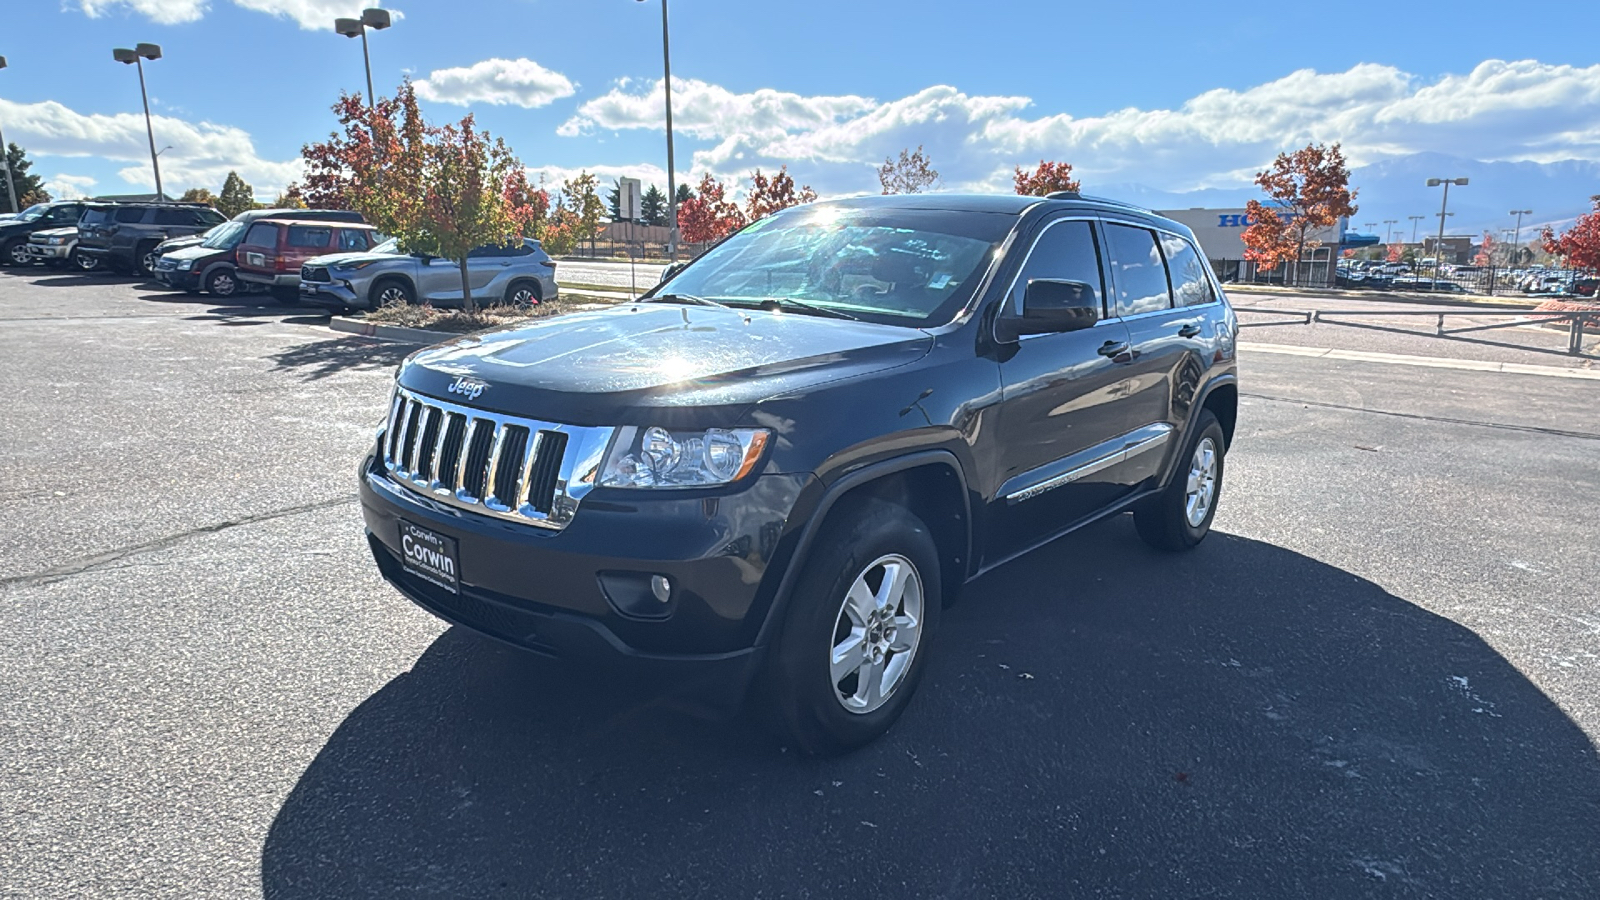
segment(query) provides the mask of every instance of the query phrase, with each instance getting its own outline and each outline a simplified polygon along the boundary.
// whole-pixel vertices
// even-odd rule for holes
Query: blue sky
[[[874,189],[872,165],[903,146],[925,143],[948,188],[1003,187],[1010,166],[1045,157],[1073,162],[1089,186],[1135,183],[1166,192],[1243,185],[1275,152],[1314,140],[1341,140],[1358,166],[1424,152],[1486,160],[1600,160],[1600,71],[1593,52],[1600,5],[1587,3],[1536,17],[1504,2],[1352,6],[1235,3],[875,2],[824,0],[792,4],[678,0],[671,6],[680,178],[711,171],[727,177],[782,164],[827,195]],[[149,40],[167,53],[147,69],[168,188],[219,188],[228,168],[238,168],[266,200],[297,174],[298,147],[327,133],[339,89],[364,90],[359,43],[333,34],[330,21],[363,6],[338,0],[38,0],[9,3],[0,48],[12,67],[0,72],[0,129],[26,147],[57,193],[147,191],[151,184],[135,73],[110,59],[110,48]],[[656,0],[392,0],[401,17],[392,29],[372,35],[374,78],[382,92],[408,74],[421,83],[429,117],[441,121],[473,111],[532,167],[555,180],[580,168],[661,180],[665,145],[659,122],[660,18]],[[1600,186],[1573,185],[1583,197]]]

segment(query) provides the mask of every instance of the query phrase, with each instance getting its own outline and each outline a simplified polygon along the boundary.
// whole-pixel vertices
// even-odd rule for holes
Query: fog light
[[[666,603],[670,600],[671,594],[671,582],[666,576],[660,575],[653,575],[650,581],[651,592],[660,603]]]

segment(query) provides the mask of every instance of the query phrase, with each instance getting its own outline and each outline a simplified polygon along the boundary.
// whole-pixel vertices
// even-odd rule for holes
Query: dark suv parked
[[[164,203],[128,203],[106,204],[92,203],[87,205],[79,222],[79,252],[117,270],[131,270],[141,274],[151,274],[156,260],[155,248],[169,237],[197,234],[226,221],[226,217],[210,207],[199,204]]]
[[[27,249],[30,235],[38,231],[61,228],[75,224],[83,212],[84,204],[79,201],[66,201],[32,205],[13,218],[0,219],[0,264],[15,266],[31,265],[35,261]]]
[[[1235,317],[1187,227],[1122,203],[1057,194],[1047,197],[934,195],[872,197],[794,207],[754,223],[707,252],[635,304],[570,314],[417,352],[399,368],[388,416],[359,477],[367,535],[379,569],[403,594],[444,619],[545,655],[643,671],[708,706],[730,708],[748,698],[797,746],[813,753],[846,751],[883,733],[903,710],[924,671],[942,609],[971,578],[1099,518],[1131,509],[1140,536],[1159,549],[1184,550],[1206,537],[1215,513],[1237,409]]]

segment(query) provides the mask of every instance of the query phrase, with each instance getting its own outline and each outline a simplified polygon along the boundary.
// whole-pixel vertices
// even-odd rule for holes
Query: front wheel
[[[531,281],[524,280],[515,282],[509,286],[505,294],[504,301],[505,305],[517,309],[527,309],[540,303],[541,299],[538,285]]]
[[[929,643],[943,607],[938,550],[925,524],[902,506],[870,499],[831,518],[807,559],[788,608],[781,633],[769,659],[763,691],[758,695],[781,736],[809,754],[830,755],[853,750],[883,735],[906,709],[925,669]]]
[[[232,270],[224,268],[215,271],[206,278],[205,290],[215,296],[227,298],[235,295],[239,289],[239,283],[235,274]]]
[[[15,266],[25,266],[30,264],[32,260],[28,252],[25,238],[16,238],[4,244],[0,251],[0,258],[7,264]]]
[[[1172,551],[1186,550],[1198,544],[1209,532],[1221,493],[1226,443],[1220,423],[1209,410],[1202,410],[1167,488],[1134,509],[1135,524],[1140,536],[1153,548]]]
[[[135,255],[137,274],[145,276],[153,275],[159,256],[155,251],[156,244],[147,244],[140,247]]]
[[[98,258],[85,254],[74,247],[69,256],[68,263],[71,268],[81,272],[93,271],[99,267],[100,263]]]

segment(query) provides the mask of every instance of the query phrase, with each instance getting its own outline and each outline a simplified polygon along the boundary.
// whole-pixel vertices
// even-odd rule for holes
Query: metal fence
[[[1340,319],[1386,319],[1400,317],[1435,318],[1433,335],[1440,338],[1496,329],[1537,325],[1553,326],[1567,330],[1568,342],[1566,352],[1571,355],[1583,355],[1585,334],[1600,332],[1600,310],[1535,311],[1517,307],[1505,307],[1489,309],[1415,310],[1373,309],[1331,310],[1310,310],[1236,305],[1232,308],[1238,313],[1273,317],[1268,320],[1247,320],[1240,323],[1241,327],[1268,327],[1288,325],[1312,325],[1318,322],[1334,322]],[[1469,319],[1494,317],[1504,320],[1481,324],[1446,327],[1446,319],[1459,317]],[[1413,334],[1419,333],[1408,329],[1404,333]],[[1368,324],[1359,327],[1381,327]]]
[[[1212,260],[1213,268],[1224,283],[1269,284],[1318,289],[1335,288],[1392,292],[1487,295],[1547,295],[1553,297],[1595,297],[1600,278],[1594,270],[1460,265],[1443,264],[1431,266],[1393,265],[1380,269],[1343,269],[1321,260],[1301,262],[1297,267],[1288,264],[1264,271],[1248,260]]]
[[[669,259],[668,246],[664,242],[642,241],[621,241],[604,238],[598,238],[591,241],[582,241],[561,256],[568,258],[601,259],[633,259],[641,261],[665,262]],[[709,247],[712,243],[699,243],[679,242],[678,260],[692,259]]]

